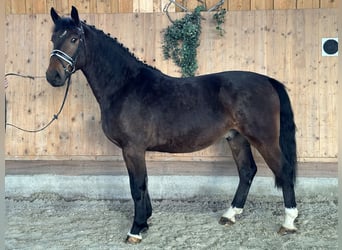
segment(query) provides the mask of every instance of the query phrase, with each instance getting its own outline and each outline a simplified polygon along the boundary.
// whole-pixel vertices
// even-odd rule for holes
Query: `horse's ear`
[[[54,23],[56,23],[56,21],[60,19],[60,17],[57,13],[53,7],[52,7],[50,11],[51,17]]]
[[[71,14],[71,18],[73,19],[77,26],[80,25],[80,21],[77,9],[73,6],[72,7]]]

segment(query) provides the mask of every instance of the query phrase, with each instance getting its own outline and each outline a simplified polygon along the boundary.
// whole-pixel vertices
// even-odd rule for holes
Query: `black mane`
[[[129,48],[125,47],[122,43],[121,44],[115,36],[113,39],[109,33],[105,34],[103,30],[99,29],[98,29],[93,25],[88,25],[84,20],[81,25],[86,26],[89,28],[98,35],[99,39],[102,38],[103,46],[107,46],[107,48],[111,48],[113,45],[117,49],[118,47],[118,53],[127,55],[133,59],[140,64],[154,70],[160,71],[158,69],[150,65],[136,57],[134,53],[129,50]]]

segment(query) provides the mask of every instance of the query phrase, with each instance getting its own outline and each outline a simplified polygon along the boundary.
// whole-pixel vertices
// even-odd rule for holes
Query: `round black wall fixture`
[[[338,39],[336,38],[322,38],[322,56],[337,56],[338,54]]]

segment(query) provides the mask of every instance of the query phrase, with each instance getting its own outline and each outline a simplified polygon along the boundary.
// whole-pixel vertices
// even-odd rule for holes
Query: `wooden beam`
[[[274,8],[274,1],[272,0],[251,0],[251,10],[270,10]]]
[[[246,10],[250,10],[251,8],[251,1],[249,0],[237,0],[233,1],[229,1],[228,4],[228,9],[229,11]]]
[[[274,9],[280,9],[284,10],[289,9],[296,9],[297,6],[296,5],[297,1],[295,0],[274,0]]]
[[[319,8],[320,6],[320,0],[297,0],[297,9],[302,9]]]

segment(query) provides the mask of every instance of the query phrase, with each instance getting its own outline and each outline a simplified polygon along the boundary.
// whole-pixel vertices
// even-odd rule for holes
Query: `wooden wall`
[[[40,14],[49,13],[50,8],[54,7],[62,13],[68,13],[73,5],[77,7],[81,13],[125,13],[138,12],[142,13],[149,12],[162,12],[165,5],[170,0],[85,0],[81,1],[73,0],[6,0],[6,14]],[[327,8],[337,8],[338,0],[226,0],[223,5],[224,8],[230,11],[243,10],[256,10],[289,9]],[[199,4],[199,0],[177,0],[178,3],[181,3],[189,9],[192,9]],[[203,0],[207,7],[215,5],[219,0]],[[172,5],[169,12],[180,11],[180,9],[176,8]]]
[[[321,37],[337,37],[337,9],[313,9],[309,10],[293,10],[241,11],[229,12],[226,17],[224,37],[219,37],[211,20],[212,13],[203,13],[201,44],[198,50],[199,67],[198,74],[237,69],[254,71],[272,76],[286,84],[293,104],[298,131],[297,136],[299,161],[316,161],[337,162],[337,109],[336,104],[338,83],[337,78],[337,57],[321,57]],[[6,20],[5,48],[6,58],[6,72],[17,72],[43,77],[32,80],[13,77],[9,77],[9,86],[6,91],[8,103],[8,121],[27,128],[37,128],[43,126],[58,111],[66,88],[52,88],[46,81],[44,77],[49,60],[51,45],[50,40],[52,23],[49,16],[45,14],[35,15],[7,15]],[[40,133],[30,134],[8,127],[6,131],[6,159],[121,159],[121,152],[105,138],[101,130],[98,106],[81,72],[76,72],[73,78],[70,93],[61,116],[50,128]],[[131,13],[129,14],[82,14],[81,18],[115,36],[141,59],[170,75],[179,76],[179,70],[170,62],[162,59],[161,42],[161,31],[171,23],[163,13]],[[177,160],[182,159],[215,160],[226,159],[229,152],[227,143],[223,140],[208,149],[192,154],[173,155],[154,153],[148,154],[149,159]],[[181,17],[182,13],[172,13],[174,18]]]

